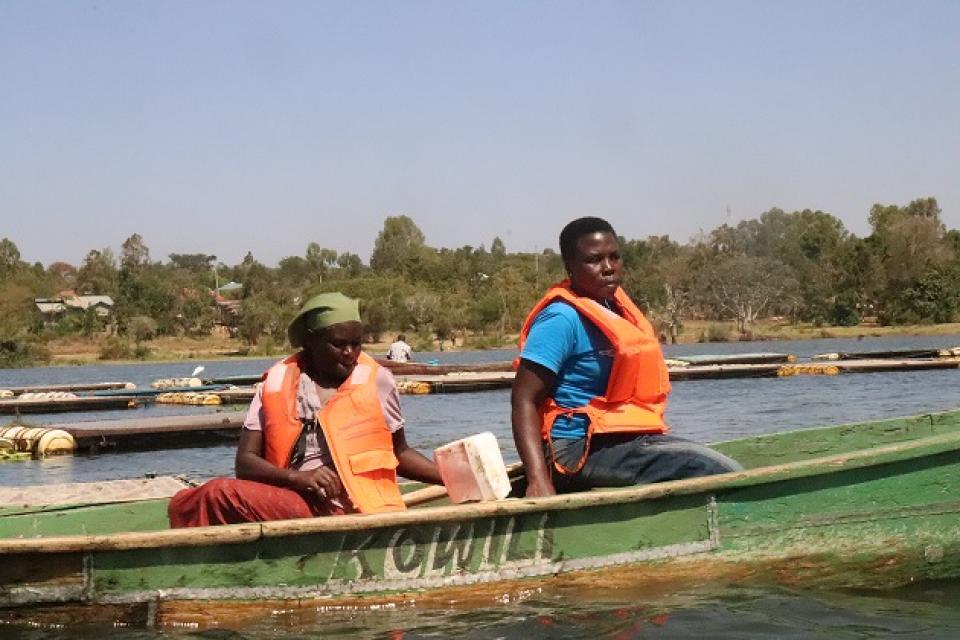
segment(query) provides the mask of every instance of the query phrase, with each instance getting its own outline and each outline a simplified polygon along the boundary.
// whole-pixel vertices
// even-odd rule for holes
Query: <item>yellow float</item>
[[[401,394],[414,395],[421,395],[430,394],[432,391],[431,383],[419,381],[403,381],[397,383],[398,390]]]
[[[818,364],[791,364],[781,366],[777,371],[777,377],[786,377],[802,375],[825,375],[830,376],[839,375],[840,369],[836,365]]]
[[[180,392],[167,392],[156,395],[155,403],[162,404],[205,405],[217,405],[221,404],[221,400],[220,396],[214,393]]]
[[[4,459],[21,459],[31,457],[40,458],[52,455],[72,454],[76,448],[76,444],[72,435],[67,431],[42,427],[30,427],[19,425],[0,428],[0,451],[6,454]]]

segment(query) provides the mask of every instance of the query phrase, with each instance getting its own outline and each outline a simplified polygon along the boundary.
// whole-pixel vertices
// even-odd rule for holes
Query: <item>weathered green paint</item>
[[[110,534],[128,531],[149,531],[166,529],[169,525],[167,517],[167,500],[150,500],[137,502],[102,505],[60,506],[20,509],[13,507],[0,508],[0,538],[7,538],[88,534]]]
[[[106,594],[138,590],[179,587],[202,588],[269,587],[280,584],[321,589],[326,584],[431,578],[496,569],[541,558],[548,545],[543,540],[542,513],[529,516],[473,520],[457,523],[386,528],[341,533],[306,535],[289,538],[263,538],[250,543],[227,546],[213,558],[208,547],[183,547],[124,551],[95,554],[92,565],[95,589]]]
[[[8,544],[7,563],[37,562],[49,573],[0,572],[0,602],[9,605],[60,600],[97,603],[193,600],[235,600],[335,598],[353,594],[385,594],[536,577],[608,567],[607,571],[634,572],[636,579],[665,582],[708,579],[841,586],[894,586],[918,579],[960,576],[960,411],[946,414],[772,435],[719,445],[755,470],[741,474],[547,499],[419,510],[375,520],[346,517],[308,523],[296,531],[257,524],[249,536],[224,539],[237,528],[221,528],[225,538],[181,539],[148,534],[118,548],[109,537],[83,543],[60,540],[60,553],[28,555],[30,545]],[[0,517],[0,538],[128,529],[153,530],[162,514],[163,501]],[[71,568],[61,575],[55,570],[57,557],[72,558]]]
[[[536,568],[554,563],[709,541],[708,506],[700,495],[672,499],[600,506],[587,513],[574,510],[536,513],[508,517],[468,519],[461,522],[385,528],[332,534],[305,535],[289,538],[265,538],[244,544],[216,547],[180,547],[97,553],[93,556],[92,571],[95,592],[107,596],[139,591],[176,588],[219,589],[286,586],[334,593],[340,590],[376,591],[383,582],[387,587],[403,582]]]
[[[559,511],[551,514],[551,522],[554,526],[555,560],[566,560],[608,555],[628,551],[639,551],[668,546],[709,541],[710,535],[707,496],[695,495],[642,502],[597,506],[588,515],[579,510]]]
[[[789,463],[818,457],[860,450],[960,431],[960,411],[947,412],[891,419],[866,423],[835,426],[772,434],[715,444],[717,449],[741,462],[747,468]]]
[[[937,509],[945,504],[955,510],[960,503],[960,450],[925,458],[839,472],[828,475],[801,478],[739,489],[725,493],[720,501],[721,536],[756,535],[752,529],[785,529],[807,524],[826,523],[849,517],[858,517],[871,520],[892,517],[899,512],[912,513],[911,508]]]
[[[798,560],[788,563],[792,572],[786,582],[811,582],[833,586],[892,586],[916,580],[960,576],[960,452],[953,451],[921,458],[744,488],[724,493],[718,501],[718,519],[724,555],[753,562],[762,561],[766,556],[794,557]]]

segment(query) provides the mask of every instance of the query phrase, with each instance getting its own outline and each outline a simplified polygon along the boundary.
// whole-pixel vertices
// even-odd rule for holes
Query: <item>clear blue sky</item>
[[[433,247],[487,244],[499,235],[510,251],[553,248],[561,225],[579,215],[602,215],[628,238],[667,234],[681,243],[722,223],[754,218],[771,207],[820,209],[835,214],[857,235],[866,235],[868,210],[874,202],[904,204],[915,197],[936,196],[948,227],[960,228],[960,1],[562,2],[321,2],[0,0],[0,236],[14,240],[26,261],[80,263],[89,249],[118,246],[134,232],[142,235],[155,261],[172,253],[210,253],[233,265],[248,251],[270,266],[283,256],[303,255],[309,241],[367,259],[386,215],[407,214],[416,221]]]

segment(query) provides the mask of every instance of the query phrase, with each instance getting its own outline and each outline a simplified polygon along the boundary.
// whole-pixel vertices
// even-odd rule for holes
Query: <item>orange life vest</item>
[[[668,429],[663,418],[670,386],[668,373],[659,343],[651,325],[622,289],[618,287],[614,298],[623,315],[619,315],[592,299],[577,295],[569,287],[569,281],[565,280],[550,289],[528,315],[520,335],[521,352],[534,320],[542,309],[556,300],[565,301],[600,329],[610,341],[614,350],[614,359],[604,396],[594,397],[586,406],[566,408],[557,405],[553,398],[548,398],[541,408],[542,421],[541,436],[549,443],[551,427],[559,415],[587,414],[588,420],[588,440],[593,433],[618,433],[622,432],[665,433]]]
[[[355,508],[363,514],[406,509],[398,487],[396,470],[398,463],[393,447],[392,436],[383,414],[376,383],[378,365],[373,358],[361,353],[353,372],[316,415],[323,432],[341,481]],[[297,353],[272,366],[265,375],[261,395],[265,418],[264,429],[265,459],[281,468],[288,468],[293,450],[302,430],[302,425],[297,412],[297,396],[302,369],[301,355]]]

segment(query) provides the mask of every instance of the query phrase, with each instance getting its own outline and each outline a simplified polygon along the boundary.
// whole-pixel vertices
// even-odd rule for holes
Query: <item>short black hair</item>
[[[602,218],[594,217],[582,217],[572,221],[565,226],[562,230],[559,237],[559,243],[561,256],[564,261],[572,259],[577,251],[577,243],[580,238],[586,235],[599,232],[608,233],[617,236],[611,224]]]

